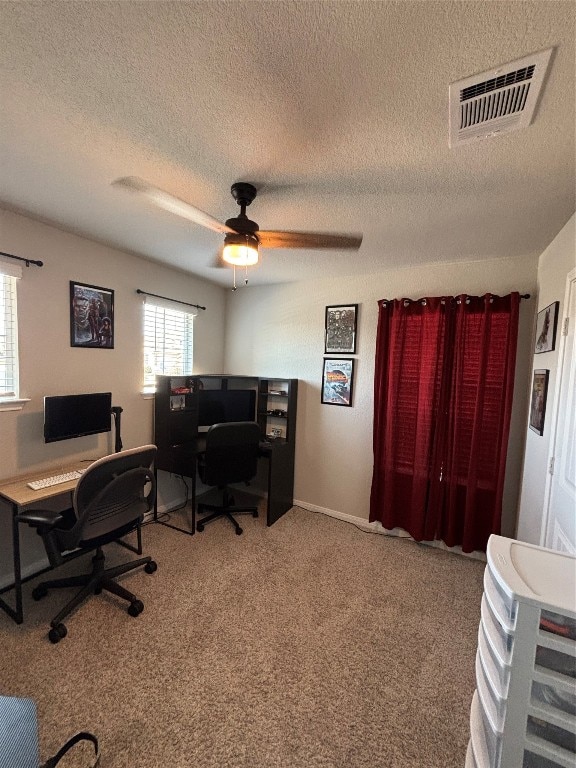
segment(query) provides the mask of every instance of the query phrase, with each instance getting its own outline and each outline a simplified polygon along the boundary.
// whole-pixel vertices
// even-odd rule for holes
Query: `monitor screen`
[[[206,427],[218,423],[237,421],[255,421],[255,414],[256,392],[252,390],[199,390],[199,410],[198,423],[199,427]]]
[[[58,396],[48,396],[44,398],[44,435],[45,443],[105,432],[111,431],[111,392]]]

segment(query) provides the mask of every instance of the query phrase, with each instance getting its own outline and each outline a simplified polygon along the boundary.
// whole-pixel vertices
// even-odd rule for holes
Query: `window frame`
[[[194,322],[197,312],[183,309],[176,303],[161,299],[146,297],[144,302],[143,323],[143,384],[142,395],[151,397],[156,391],[156,375],[166,375],[181,376],[192,375],[193,369],[194,341]],[[180,346],[170,348],[165,342],[167,334],[173,334],[173,338]],[[162,343],[158,343],[161,336]]]
[[[0,411],[19,410],[30,398],[20,398],[20,366],[18,324],[18,287],[17,282],[22,276],[22,270],[21,266],[0,259],[0,340],[0,353],[2,357],[0,361],[0,369],[5,369],[2,378],[6,385],[4,389],[0,391]],[[7,350],[11,350],[10,354]]]

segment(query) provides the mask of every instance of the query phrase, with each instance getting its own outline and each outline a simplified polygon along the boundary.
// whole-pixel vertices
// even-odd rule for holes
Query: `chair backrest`
[[[202,475],[202,481],[208,485],[221,487],[231,483],[249,481],[256,475],[260,435],[260,428],[256,422],[227,422],[212,425],[206,434],[206,444]]]
[[[69,531],[58,530],[59,547],[89,546],[91,542],[100,542],[120,536],[141,522],[145,513],[151,510],[154,504],[156,492],[156,484],[152,466],[157,450],[155,445],[147,445],[136,448],[125,450],[100,459],[89,465],[78,482],[74,495],[73,503],[77,521]]]

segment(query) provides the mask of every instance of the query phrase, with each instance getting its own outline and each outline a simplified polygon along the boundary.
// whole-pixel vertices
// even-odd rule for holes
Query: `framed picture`
[[[535,354],[546,352],[553,351],[555,347],[557,324],[558,318],[559,302],[554,302],[539,312],[537,316],[535,350]]]
[[[353,383],[354,363],[354,359],[335,359],[325,358],[323,362],[323,375],[322,380],[321,403],[328,404],[346,406],[351,406],[352,402]]]
[[[531,401],[529,427],[539,435],[543,435],[546,406],[548,384],[549,374],[549,370],[534,370],[533,379]]]
[[[356,336],[358,304],[327,306],[325,312],[325,354],[355,354],[356,350]]]
[[[105,348],[110,349],[114,348],[114,290],[70,281],[70,320],[71,346],[76,347]]]

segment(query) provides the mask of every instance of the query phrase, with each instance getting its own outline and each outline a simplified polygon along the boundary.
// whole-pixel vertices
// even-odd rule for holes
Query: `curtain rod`
[[[22,257],[17,256],[4,252],[0,252],[0,256],[3,256],[22,261],[23,260],[28,268],[31,264],[41,267],[43,266],[43,262],[38,260],[34,260]]]
[[[201,306],[197,304],[194,304],[171,298],[162,296],[152,293],[147,292],[137,288],[136,293],[158,298],[196,308],[200,310],[206,310],[206,306]]]
[[[403,298],[402,301],[406,303],[411,303],[424,302],[427,300],[423,298],[414,300],[413,299]],[[396,299],[384,299],[379,302],[385,305],[385,304],[392,303]],[[528,293],[526,294],[520,294],[519,297],[521,299],[528,299],[532,296]],[[483,296],[474,296],[466,294],[462,294],[468,298],[483,298]],[[459,298],[457,297],[450,297],[451,299],[456,300]]]

